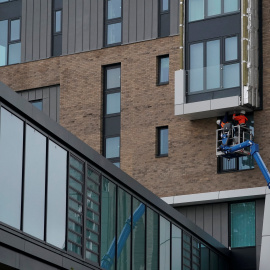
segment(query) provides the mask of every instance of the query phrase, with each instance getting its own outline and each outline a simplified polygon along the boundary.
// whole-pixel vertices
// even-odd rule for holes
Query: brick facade
[[[0,80],[15,90],[22,90],[60,84],[60,124],[62,125],[100,153],[102,149],[102,95],[103,87],[102,66],[121,62],[121,168],[149,189],[159,196],[168,196],[224,190],[247,188],[265,186],[265,181],[256,164],[254,170],[222,174],[217,174],[217,160],[215,154],[215,140],[216,118],[192,121],[182,119],[174,114],[174,71],[179,69],[179,47],[180,39],[178,35],[154,40],[137,43],[59,57],[0,68]],[[270,55],[267,49],[270,42],[269,18],[270,6],[269,1],[263,0],[263,9],[263,110],[254,112],[255,140],[259,144],[261,149],[260,153],[268,167],[270,166],[270,127],[265,124],[270,117],[270,94],[268,90],[270,86],[268,75],[270,71]],[[169,157],[156,158],[156,127],[168,125],[169,131]],[[170,67],[169,84],[157,86],[157,56],[169,54],[170,60]]]

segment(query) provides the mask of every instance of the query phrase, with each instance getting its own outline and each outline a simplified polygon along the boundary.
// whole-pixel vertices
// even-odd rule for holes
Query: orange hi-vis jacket
[[[248,120],[246,116],[241,114],[242,115],[236,116],[234,113],[233,115],[233,120],[238,121],[239,124],[246,124],[246,123]]]

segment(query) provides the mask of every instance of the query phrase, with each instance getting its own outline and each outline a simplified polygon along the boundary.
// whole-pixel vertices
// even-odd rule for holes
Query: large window
[[[159,37],[163,37],[171,35],[170,34],[170,0],[159,0]]]
[[[0,66],[8,65],[13,64],[20,63],[21,59],[21,22],[20,18],[18,18],[14,19],[4,20],[0,21],[0,31],[1,35],[0,36]]]
[[[115,65],[111,66],[105,67],[104,72],[104,99],[104,118],[103,116],[104,123],[103,138],[104,136],[103,152],[104,156],[112,161],[116,166],[120,167],[120,130],[121,96],[121,69],[120,65]]]
[[[189,4],[188,7],[189,11],[188,16],[189,14],[189,22],[200,20],[213,16],[217,16],[228,13],[234,12],[238,12],[240,8],[240,1],[238,0],[189,0]]]
[[[105,45],[107,46],[121,44],[122,42],[122,0],[106,0],[106,5],[105,26]]]
[[[188,88],[189,94],[192,94],[204,91],[209,91],[232,88],[239,87],[240,85],[240,79],[239,40],[238,36],[230,36],[219,39],[212,40],[191,44],[189,48],[189,83]]]
[[[245,202],[241,203],[230,204],[230,233],[231,237],[230,240],[230,244],[232,248],[241,247],[255,246],[255,238],[256,234],[255,225],[255,202]]]

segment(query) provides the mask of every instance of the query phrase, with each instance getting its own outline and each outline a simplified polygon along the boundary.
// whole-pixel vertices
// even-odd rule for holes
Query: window
[[[35,101],[30,101],[30,103],[38,109],[42,111],[43,109],[43,100],[33,100]]]
[[[233,12],[238,12],[240,9],[240,1],[238,0],[189,0],[189,7],[188,5],[189,11],[189,22],[200,20],[213,16],[217,16]]]
[[[21,22],[19,18],[15,19],[5,20],[0,21],[0,34],[1,32],[0,39],[0,66],[1,66],[20,63],[21,59]]]
[[[219,157],[218,160],[218,171],[219,173],[226,172],[238,171],[254,169],[254,158],[251,156],[241,156],[243,157],[234,158],[229,160],[226,158]],[[247,114],[246,116],[248,119],[246,126],[249,128],[252,130],[253,137],[254,135],[254,118],[253,114]],[[245,138],[248,139],[250,138]]]
[[[232,248],[241,247],[255,246],[255,202],[244,202],[240,203],[235,203],[230,205],[230,244]]]
[[[105,25],[106,29],[105,30],[105,46],[117,45],[122,43],[122,0],[106,0],[106,6]]]
[[[53,24],[52,43],[52,56],[60,56],[62,53],[62,7],[63,5],[62,0],[54,0],[53,3]]]
[[[167,54],[166,56],[162,56],[158,57],[158,85],[167,84],[169,83],[169,57]]]
[[[229,36],[229,37],[192,44],[190,45],[189,50],[189,86],[188,88],[189,94],[198,93],[198,92],[232,88],[239,87],[240,85],[240,68],[238,36]]]
[[[157,137],[158,135],[157,142],[157,156],[168,156],[168,127],[161,127],[157,128]]]
[[[104,68],[104,96],[103,100],[104,108],[104,112],[103,123],[104,127],[103,132],[104,141],[103,146],[103,153],[105,157],[109,159],[118,167],[120,167],[120,126],[121,104],[121,69],[120,65],[113,65]]]
[[[170,9],[169,0],[159,0],[159,37],[163,37],[171,35],[170,34]]]

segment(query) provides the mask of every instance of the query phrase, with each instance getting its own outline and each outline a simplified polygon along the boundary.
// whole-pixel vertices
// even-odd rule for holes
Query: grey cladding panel
[[[68,16],[69,6],[69,2],[65,0],[64,2],[63,0],[63,16],[62,21],[63,19],[62,34],[62,54],[64,55],[68,53],[68,26],[69,20]]]
[[[204,220],[203,211],[203,206],[196,206],[196,225],[203,229]]]
[[[179,33],[179,0],[170,0],[170,35],[175,35]]]
[[[98,20],[98,0],[92,0],[91,3],[91,7],[90,24],[91,22],[90,29],[91,34],[90,37],[90,50],[98,49],[97,48],[97,38],[98,32],[97,34]]]
[[[103,46],[103,35],[104,29],[103,25],[104,19],[104,11],[103,13],[104,7],[104,1],[98,1],[98,30],[97,43],[98,41],[97,46],[98,48],[102,48]]]
[[[228,220],[228,203],[225,203],[221,204],[221,242],[224,246],[228,247],[228,236],[229,238],[228,231],[228,225],[229,227]]]
[[[22,3],[22,11],[21,28],[21,62],[25,62],[26,46],[26,0],[23,0]]]
[[[52,9],[52,0],[47,0],[48,2],[47,19],[47,49],[46,54],[47,52],[47,57],[50,57],[52,55],[51,51],[52,51],[51,47],[52,39],[52,11],[51,13]]]
[[[48,2],[42,0],[41,3],[41,12],[40,17],[41,21],[40,26],[40,58],[46,58],[47,54],[47,41],[46,43],[47,37],[48,17],[47,18],[48,8]],[[51,38],[50,39],[51,41]]]
[[[123,39],[123,44],[127,44],[129,41],[129,1],[123,1],[123,22],[122,31],[123,31],[122,35]]]
[[[145,15],[144,17],[145,9],[145,0],[137,0],[137,40],[135,41],[140,41],[144,40],[144,35]]]
[[[145,3],[145,10],[144,15],[145,13],[145,18],[144,22],[145,30],[144,29],[145,34],[144,38],[147,40],[151,39],[152,37],[152,21],[153,9],[152,4],[153,6],[153,0],[146,0]]]
[[[33,28],[33,60],[37,60],[41,57],[39,55],[40,47],[40,22],[41,24],[40,17],[40,11],[41,5],[40,1],[42,0],[35,0],[34,3],[34,11]]]
[[[88,51],[90,48],[90,1],[88,0],[84,0],[83,5],[83,33],[82,31],[83,39],[83,51]]]
[[[158,0],[153,0],[153,15],[152,19],[153,17],[152,24],[152,37],[153,39],[158,37]]]
[[[26,13],[26,43],[27,41],[26,48],[26,58],[25,56],[26,61],[30,61],[33,60],[33,22],[34,10],[33,6],[34,4],[34,0],[27,0]]]
[[[196,222],[195,218],[196,216],[195,211],[195,207],[193,206],[189,207],[187,209],[187,215],[186,217],[190,220],[195,223]]]
[[[83,37],[82,33],[83,25],[83,0],[76,0],[76,31],[75,46],[75,50],[76,52],[80,52],[83,50],[82,41]]]
[[[213,237],[219,241],[221,242],[221,227],[220,229],[221,223],[221,209],[220,204],[214,204],[213,207]]]
[[[137,31],[136,27],[137,25],[136,21],[137,17],[137,0],[130,0],[129,3],[129,43],[131,42],[135,42],[137,39]]]
[[[68,20],[68,54],[71,54],[75,52],[75,44],[76,26],[76,1],[74,0],[69,0],[69,6],[68,15],[69,13]]]

